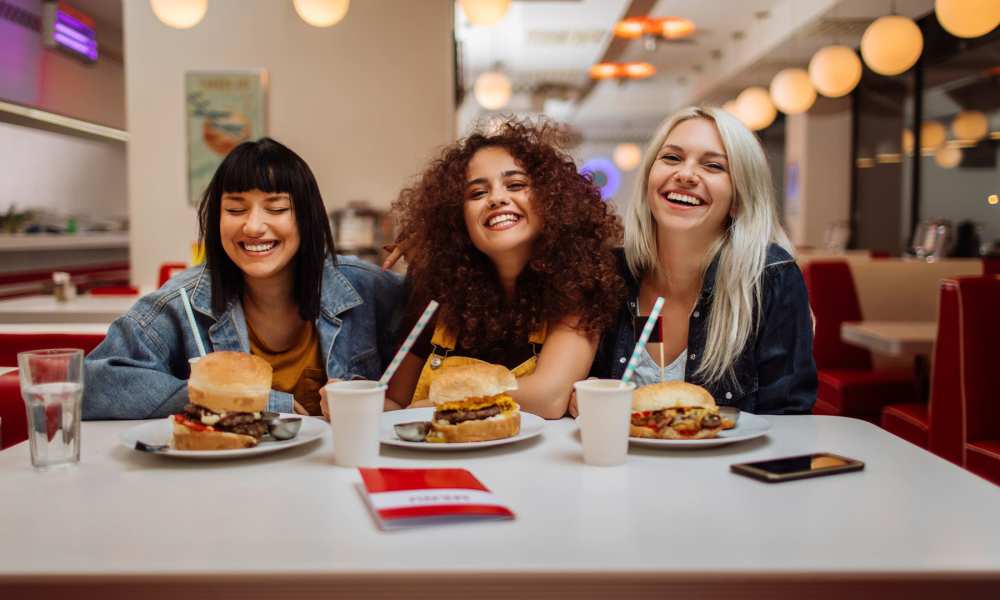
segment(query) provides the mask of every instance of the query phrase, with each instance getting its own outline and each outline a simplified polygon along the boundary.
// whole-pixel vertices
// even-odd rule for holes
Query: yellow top
[[[263,359],[270,364],[273,370],[272,389],[292,394],[294,398],[311,415],[321,415],[319,391],[327,380],[315,324],[309,323],[304,329],[303,335],[293,346],[283,352],[274,352],[264,346],[254,331],[249,321],[247,321],[248,334],[251,353]]]
[[[421,372],[410,404],[428,399],[430,384],[442,368],[478,363],[485,364],[482,360],[470,357],[452,355],[449,353],[455,349],[457,340],[455,335],[448,331],[439,320],[435,327],[432,339],[433,350],[425,362]],[[535,350],[535,355],[510,370],[518,378],[533,373],[536,367],[538,353],[537,348],[543,344],[546,338],[547,327],[543,327],[540,331],[534,333],[530,336],[529,340]]]

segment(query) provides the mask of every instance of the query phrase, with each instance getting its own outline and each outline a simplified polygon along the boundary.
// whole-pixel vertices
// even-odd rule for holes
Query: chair
[[[883,428],[958,465],[963,465],[963,408],[961,400],[961,389],[959,351],[960,344],[959,299],[959,283],[951,279],[940,282],[939,308],[929,404],[917,403],[888,404],[882,411],[881,424]]]
[[[965,446],[965,468],[1000,486],[1000,404],[997,400],[1000,387],[1000,369],[997,365],[995,350],[1000,331],[1000,277],[958,278],[960,334],[959,350],[961,381],[961,400],[964,406]]]
[[[895,402],[915,402],[915,375],[910,369],[873,369],[871,356],[868,350],[842,342],[840,335],[841,323],[862,320],[861,309],[850,268],[847,261],[812,261],[804,266],[803,273],[816,323],[813,352],[818,371],[818,396],[813,412],[817,414],[857,417],[877,424],[884,405]]]
[[[88,353],[104,340],[105,334],[51,333],[0,334],[0,366],[17,366],[17,353],[26,351],[50,348],[79,348]],[[5,448],[21,442],[27,439],[27,417],[20,391],[17,371],[0,376],[0,418],[2,418],[2,444],[1,448]]]
[[[187,268],[186,263],[164,263],[160,266],[158,278],[158,287],[162,287],[174,274]]]
[[[990,276],[1000,275],[1000,257],[991,256],[983,258],[983,267],[984,275],[992,275]]]

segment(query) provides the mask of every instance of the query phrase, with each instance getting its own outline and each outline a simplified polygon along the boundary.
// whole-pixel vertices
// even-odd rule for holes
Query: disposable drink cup
[[[379,455],[379,445],[380,418],[383,411],[386,388],[373,381],[344,381],[327,384],[325,388],[329,409],[334,445],[334,462],[339,466],[348,467],[375,466]]]
[[[627,454],[632,394],[636,384],[630,382],[626,384],[618,380],[591,379],[575,383],[579,415],[578,420],[582,441],[584,462],[591,465],[602,466],[615,466],[624,464]]]
[[[54,349],[18,353],[18,359],[21,393],[26,405],[30,454],[33,466],[39,469],[79,463],[80,454],[80,420],[83,390],[83,351],[78,349]]]

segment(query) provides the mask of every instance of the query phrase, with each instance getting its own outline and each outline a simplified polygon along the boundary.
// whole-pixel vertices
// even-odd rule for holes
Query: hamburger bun
[[[252,436],[220,431],[199,431],[191,429],[173,419],[173,435],[171,444],[176,450],[195,451],[207,451],[240,449],[253,447],[257,445],[257,440]]]
[[[230,412],[260,412],[266,410],[272,382],[272,367],[264,360],[251,354],[239,352],[222,351],[210,353],[192,364],[188,387],[189,401],[217,413]]]
[[[436,405],[458,402],[471,398],[486,398],[499,395],[510,390],[517,389],[517,381],[512,372],[503,366],[485,363],[477,363],[443,368],[431,382],[429,390],[429,399]]]
[[[648,412],[674,408],[695,408],[716,409],[716,403],[713,397],[707,390],[700,386],[680,381],[668,381],[649,385],[638,388],[633,392],[632,403],[632,412]]]
[[[436,420],[432,422],[433,431],[428,437],[428,441],[453,443],[460,442],[476,442],[507,438],[517,435],[520,430],[521,417],[519,411],[507,411],[490,418],[465,421],[455,425],[451,425],[448,421]]]
[[[678,432],[670,427],[664,427],[658,431],[649,427],[638,426],[630,424],[630,437],[684,440],[707,439],[718,437],[719,432],[719,428],[703,429],[692,435],[685,435]]]

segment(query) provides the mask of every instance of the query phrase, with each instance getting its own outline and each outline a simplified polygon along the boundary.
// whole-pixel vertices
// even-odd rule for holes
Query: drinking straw
[[[385,372],[378,382],[381,387],[387,385],[389,381],[396,371],[413,344],[419,336],[439,305],[436,301],[431,300],[395,355]]]
[[[663,297],[658,297],[655,302],[644,327],[634,349],[625,371],[621,379],[622,383],[628,383],[633,375],[638,364],[644,347],[646,344],[656,323],[665,301]]]
[[[180,290],[181,299],[190,325],[195,339],[200,356],[204,357],[206,353],[204,346],[201,339],[200,332],[195,321],[191,305],[185,288],[181,287]]]
[[[659,348],[660,368],[660,382],[663,382],[664,378],[665,369],[666,367],[664,357],[664,347],[665,343],[664,338],[663,324],[662,320],[659,320],[660,330],[660,344]]]

